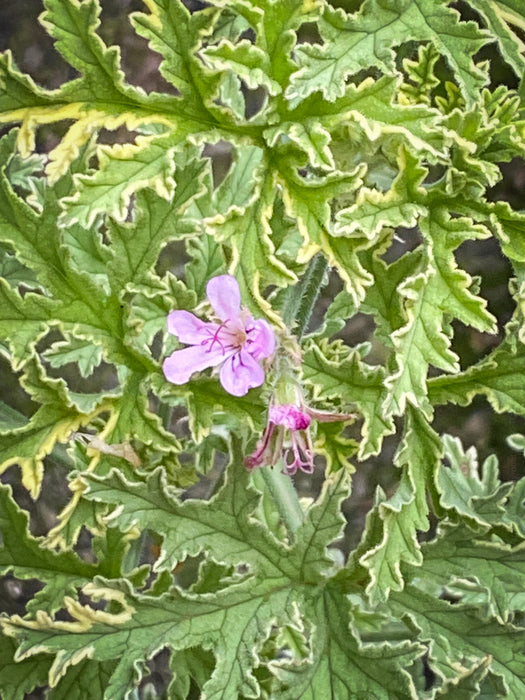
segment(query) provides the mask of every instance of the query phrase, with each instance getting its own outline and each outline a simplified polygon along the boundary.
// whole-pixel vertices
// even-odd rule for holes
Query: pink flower
[[[296,405],[290,404],[284,404],[277,406],[271,406],[269,411],[268,424],[252,455],[244,460],[244,465],[250,469],[262,466],[276,464],[280,457],[283,456],[285,471],[291,475],[295,474],[298,468],[310,474],[314,468],[314,456],[311,438],[309,430],[311,419],[309,415]]]
[[[254,320],[246,308],[241,308],[239,287],[235,278],[229,275],[223,275],[211,279],[207,285],[207,296],[220,323],[203,321],[188,311],[176,310],[170,313],[167,320],[168,330],[189,347],[176,351],[163,361],[163,370],[168,381],[178,385],[188,382],[192,375],[209,367],[220,366],[219,378],[224,390],[235,396],[243,396],[252,388],[262,385],[265,378],[265,373],[259,361],[273,354],[275,347],[275,336],[269,324],[263,320]]]
[[[312,473],[314,468],[314,452],[310,430],[311,418],[320,422],[331,422],[346,421],[355,418],[355,414],[336,413],[316,410],[305,405],[298,395],[298,404],[292,404],[270,405],[267,426],[253,453],[244,459],[244,465],[249,469],[276,464],[283,457],[285,474],[294,475],[298,468],[307,473]]]

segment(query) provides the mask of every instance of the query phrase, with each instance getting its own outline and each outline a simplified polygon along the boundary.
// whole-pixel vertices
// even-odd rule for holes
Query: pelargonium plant
[[[525,7],[521,0],[123,0],[41,0],[40,23],[69,68],[43,45],[48,68],[40,72],[16,38],[33,35],[29,20],[0,59],[0,348],[3,376],[0,401],[0,695],[3,700],[165,698],[169,699],[381,700],[525,698],[525,435],[525,216],[523,210],[525,135]]]

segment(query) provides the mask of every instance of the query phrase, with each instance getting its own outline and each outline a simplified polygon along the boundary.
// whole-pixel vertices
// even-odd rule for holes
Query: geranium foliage
[[[525,698],[525,479],[503,480],[496,454],[482,454],[441,430],[438,417],[482,401],[497,414],[525,418],[525,215],[497,196],[503,163],[518,163],[525,153],[525,8],[520,0],[371,0],[336,2],[325,0],[147,0],[128,20],[156,59],[165,93],[130,84],[122,68],[120,49],[102,40],[101,0],[43,0],[41,23],[74,76],[56,89],[41,88],[8,51],[0,56],[0,346],[3,365],[30,402],[0,401],[0,572],[10,584],[33,584],[26,608],[0,616],[0,695],[7,700],[21,700],[37,687],[49,698],[275,698],[294,700],[362,698]],[[344,539],[345,503],[352,494],[353,473],[394,460],[396,481],[377,488],[360,531]],[[468,271],[468,252],[493,239],[503,259],[514,312],[505,317],[486,299],[487,278]],[[49,474],[64,481],[51,525],[37,536],[30,514],[54,483]],[[366,342],[355,342],[343,328],[365,314],[372,330]],[[459,351],[465,328],[484,340],[473,356]],[[50,147],[36,147],[42,128],[55,133]],[[508,443],[522,457],[525,438],[514,433]],[[152,664],[161,665],[164,683],[150,675]]]

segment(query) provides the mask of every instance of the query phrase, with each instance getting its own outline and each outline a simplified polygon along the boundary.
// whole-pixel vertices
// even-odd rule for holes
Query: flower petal
[[[176,336],[180,342],[192,345],[199,345],[202,341],[215,335],[219,326],[214,323],[205,322],[186,310],[175,310],[168,315],[167,324],[168,332]]]
[[[263,384],[265,377],[264,370],[246,350],[241,350],[228,358],[222,366],[220,372],[220,381],[224,389],[231,394],[235,396],[243,396],[252,388],[257,387]]]
[[[268,357],[274,352],[276,343],[274,332],[269,324],[265,320],[259,319],[247,324],[247,329],[254,329],[248,334],[249,340],[247,348],[250,353],[256,360]]]
[[[163,372],[169,382],[179,385],[186,383],[194,373],[219,364],[229,357],[224,355],[220,347],[217,346],[209,351],[205,347],[197,345],[178,350],[173,353],[163,361]]]
[[[269,415],[269,420],[276,424],[282,425],[290,431],[305,430],[311,425],[311,417],[299,407],[292,404],[282,404],[284,405],[273,406],[270,408]]]
[[[221,321],[235,321],[239,318],[240,312],[240,292],[238,284],[235,278],[229,275],[222,275],[210,279],[206,288],[208,298],[216,314]]]

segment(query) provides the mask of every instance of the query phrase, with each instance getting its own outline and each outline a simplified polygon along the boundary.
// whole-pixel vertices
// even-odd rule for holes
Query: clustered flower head
[[[207,284],[207,296],[219,322],[205,322],[188,311],[174,310],[168,316],[168,331],[177,337],[179,341],[189,346],[174,352],[164,360],[163,370],[168,381],[178,385],[188,382],[192,375],[209,367],[220,367],[219,378],[224,390],[235,396],[243,396],[252,388],[262,385],[266,374],[261,365],[262,360],[271,356],[275,349],[275,335],[269,324],[263,319],[255,320],[246,308],[241,307],[239,286],[235,278],[229,275],[213,277]]]
[[[307,473],[312,473],[314,468],[314,452],[310,430],[312,419],[321,422],[332,422],[345,421],[355,418],[354,414],[335,413],[322,411],[306,406],[299,395],[295,404],[272,404],[269,409],[267,425],[253,453],[244,460],[245,466],[249,469],[260,467],[276,465],[282,457],[284,465],[283,472],[293,476],[299,469]]]
[[[311,422],[310,415],[297,405],[289,404],[270,406],[267,426],[252,455],[245,459],[245,466],[251,469],[262,466],[276,464],[282,455],[286,472],[291,475],[295,474],[298,468],[310,474],[314,467],[314,455],[312,442],[309,430]]]

